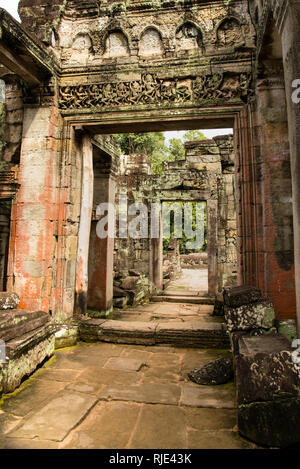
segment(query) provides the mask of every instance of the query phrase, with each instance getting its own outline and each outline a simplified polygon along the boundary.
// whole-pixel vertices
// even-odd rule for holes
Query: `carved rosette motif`
[[[159,78],[153,74],[148,73],[142,76],[141,80],[130,81],[126,82],[91,84],[90,85],[64,86],[60,87],[59,98],[59,107],[62,109],[75,109],[104,108],[120,106],[181,103],[193,103],[208,102],[218,104],[220,101],[241,100],[245,101],[248,96],[252,94],[251,85],[251,74],[245,73],[236,74],[218,73],[183,79],[177,78],[163,79]]]

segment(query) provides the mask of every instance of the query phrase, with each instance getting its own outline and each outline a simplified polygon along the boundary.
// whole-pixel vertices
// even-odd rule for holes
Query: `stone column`
[[[159,234],[159,237],[151,237],[150,242],[150,278],[155,287],[159,290],[163,290],[163,245],[162,222],[162,215],[161,211],[157,216],[157,220],[153,217],[151,221],[156,227],[151,226],[151,234],[155,235]],[[158,220],[159,220],[159,226],[156,226]],[[158,233],[155,232],[158,231]]]
[[[300,78],[300,62],[299,58],[300,42],[300,2],[295,0],[291,0],[286,4],[288,5],[284,16],[285,20],[283,25],[282,22],[283,15],[278,8],[279,15],[276,19],[280,30],[282,42],[284,71],[286,95],[289,139],[290,145],[290,156],[292,180],[293,206],[294,240],[295,276],[298,336],[300,336],[300,104],[292,101],[292,94],[295,90],[292,86],[293,81]]]
[[[94,172],[93,171],[93,151],[91,141],[89,135],[83,135],[82,140],[82,187],[81,206],[80,221],[78,237],[77,265],[76,272],[75,303],[75,314],[79,316],[82,314],[86,314],[87,305],[88,283],[88,267],[89,251],[91,224],[93,203]]]
[[[218,212],[218,200],[209,199],[207,202],[207,223],[208,241],[208,245],[207,249],[208,253],[208,292],[209,296],[215,296],[217,292],[217,277],[218,273],[217,268],[217,248],[217,234]]]
[[[93,315],[107,314],[112,310],[113,298],[113,267],[114,239],[108,236],[106,239],[100,239],[96,232],[98,220],[96,219],[92,221],[91,232],[89,256],[89,277],[88,300],[88,308],[94,311]],[[102,169],[95,169],[94,194],[94,210],[101,203],[110,203],[114,206],[115,200],[116,183],[114,175],[109,172],[109,174],[102,173]]]
[[[60,139],[61,123],[58,111],[55,106],[42,107],[26,106],[24,112],[22,142],[18,182],[21,186],[12,206],[11,235],[8,269],[8,291],[15,291],[21,298],[19,307],[30,310],[49,311],[53,273],[55,269],[56,225],[58,214],[57,195],[60,155]]]

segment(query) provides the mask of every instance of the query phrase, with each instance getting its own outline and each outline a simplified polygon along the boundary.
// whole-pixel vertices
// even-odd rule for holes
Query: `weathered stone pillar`
[[[296,90],[292,88],[293,81],[300,78],[300,62],[299,58],[300,42],[300,2],[296,0],[290,0],[287,4],[285,14],[283,14],[280,9],[274,11],[275,17],[281,36],[282,42],[283,60],[285,83],[287,107],[288,128],[290,148],[290,157],[292,180],[293,208],[294,239],[295,277],[298,337],[300,335],[300,105],[292,101],[292,93]],[[286,21],[281,21],[283,16]]]
[[[88,280],[88,266],[89,250],[91,223],[93,203],[93,188],[94,184],[93,161],[93,151],[91,141],[89,135],[84,135],[82,138],[82,190],[81,203],[80,222],[78,236],[78,243],[77,260],[76,277],[75,300],[75,315],[86,314],[87,304]]]
[[[154,216],[151,223],[156,225],[151,227],[151,234],[159,235],[159,237],[151,237],[150,242],[150,278],[157,290],[163,290],[163,244],[162,237],[163,239],[162,226],[162,215],[161,211],[157,216],[156,221],[154,221]],[[159,226],[156,226],[158,220]]]
[[[257,125],[256,132],[259,136],[260,149],[256,153],[257,176],[256,183],[259,188],[260,210],[258,219],[260,235],[257,239],[257,246],[260,257],[258,264],[258,275],[259,285],[265,295],[271,299],[274,305],[276,313],[278,319],[295,319],[294,268],[292,194],[290,160],[284,83],[279,74],[275,76],[263,78],[258,81],[257,92]]]
[[[24,112],[23,132],[18,182],[21,186],[12,207],[11,233],[8,273],[8,291],[14,291],[20,296],[21,300],[19,307],[23,309],[49,311],[50,303],[53,273],[55,266],[56,232],[56,224],[58,215],[57,194],[60,153],[60,134],[61,124],[58,109],[54,106],[42,107],[26,106]]]
[[[94,219],[91,226],[91,231],[89,255],[89,276],[88,299],[88,308],[95,311],[94,315],[106,313],[107,314],[112,310],[113,298],[113,265],[114,243],[114,237],[108,236],[103,239],[99,238],[96,231],[98,220]],[[114,205],[115,201],[115,194],[116,188],[115,177],[113,173],[104,171],[102,167],[98,168],[96,163],[94,185],[94,211],[100,203],[109,203]]]
[[[218,201],[210,199],[211,200],[207,200],[207,220],[208,242],[208,292],[209,296],[215,296],[217,292],[217,273],[218,275],[217,266],[217,235],[218,213]]]

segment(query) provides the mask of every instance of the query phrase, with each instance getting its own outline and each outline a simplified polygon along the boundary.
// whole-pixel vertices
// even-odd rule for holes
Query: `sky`
[[[20,20],[17,12],[19,0],[0,0],[0,8],[4,8],[6,10],[15,18],[19,21]]]
[[[19,0],[0,0],[0,7],[6,9],[12,16],[18,20],[20,20],[17,11]],[[205,136],[209,139],[217,135],[222,135],[230,133],[232,133],[232,129],[222,129],[204,130],[198,129],[202,131]],[[186,131],[174,131],[170,132],[165,132],[165,137],[167,142],[172,138],[181,138],[185,132]]]

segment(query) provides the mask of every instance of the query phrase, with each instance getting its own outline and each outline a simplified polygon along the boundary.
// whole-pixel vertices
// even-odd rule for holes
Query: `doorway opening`
[[[93,180],[90,189],[93,194],[92,208],[90,212],[90,228],[87,275],[87,308],[89,315],[98,317],[107,316],[114,307],[121,308],[136,305],[145,299],[159,294],[210,297],[214,299],[223,286],[235,285],[237,274],[236,231],[233,139],[230,128],[222,131],[211,130],[208,136],[197,130],[178,132],[179,137],[174,136],[177,132],[142,132],[134,134],[95,135],[92,140],[93,154]],[[178,248],[174,248],[174,236],[168,240],[164,235],[162,214],[164,205],[178,203],[182,212],[190,213],[191,223],[187,228],[193,233],[187,237],[183,226],[183,238],[178,240]],[[97,227],[108,215],[108,210],[113,210],[114,233],[101,240],[97,233]],[[202,240],[197,246],[189,246],[195,237],[197,207],[200,211]],[[174,250],[178,249],[178,271],[173,275],[168,275],[172,270],[170,257],[174,256]],[[104,224],[108,232],[109,216]],[[190,218],[182,215],[183,224]]]
[[[163,213],[167,213],[173,208],[171,217],[165,217],[163,220],[167,225],[164,230],[163,235],[163,274],[164,278],[163,285],[165,295],[187,296],[196,296],[207,297],[208,293],[208,261],[207,212],[207,205],[206,201],[189,201],[187,202],[163,202]],[[183,218],[183,226],[174,227],[176,222],[175,217],[176,206],[179,210],[182,206]],[[169,219],[171,218],[171,230],[168,229]]]

